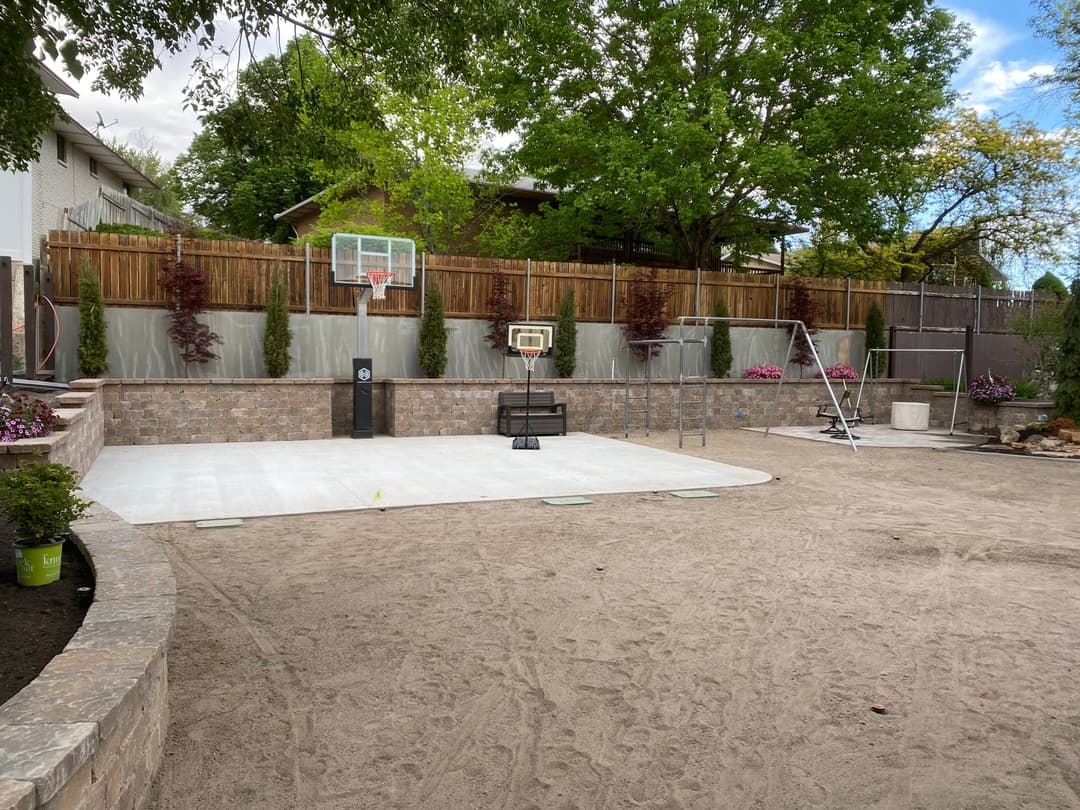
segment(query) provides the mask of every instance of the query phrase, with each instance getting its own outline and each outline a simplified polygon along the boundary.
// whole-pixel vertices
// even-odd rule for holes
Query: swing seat
[[[839,412],[832,402],[823,403],[818,406],[816,417],[830,420],[830,425],[820,433],[836,436],[846,436],[841,418],[846,422],[849,428],[854,427],[862,423],[870,414],[864,413],[860,407],[851,406],[851,392],[845,387],[839,402],[840,408]]]

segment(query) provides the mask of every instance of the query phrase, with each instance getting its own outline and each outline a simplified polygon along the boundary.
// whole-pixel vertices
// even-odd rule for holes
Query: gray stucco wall
[[[108,308],[107,313],[110,378],[184,378],[184,369],[167,337],[165,310]],[[357,341],[357,316],[290,315],[290,326],[294,334],[290,377],[350,377]],[[265,318],[261,313],[209,312],[202,317],[225,341],[216,349],[222,358],[190,369],[191,377],[232,378],[257,378],[266,376],[261,352]],[[489,324],[481,320],[448,320],[448,378],[513,378],[525,376],[520,361],[492,350],[483,339]],[[419,321],[411,318],[369,317],[368,339],[376,377],[423,378],[417,358]],[[627,356],[621,325],[579,324],[576,378],[596,379],[625,378]],[[732,328],[734,363],[728,376],[740,378],[748,366],[761,363],[781,364],[790,339],[783,328]],[[856,331],[822,330],[815,338],[823,364],[827,366],[840,362],[862,370],[863,333]],[[81,376],[77,367],[78,310],[73,307],[60,307],[61,331],[56,368],[60,379],[67,380]],[[678,346],[669,344],[652,364],[653,378],[678,377]],[[699,374],[708,364],[707,346],[685,346],[686,374]],[[536,374],[541,377],[554,377],[553,360],[540,359]],[[633,359],[632,375],[643,376],[645,364]],[[701,337],[707,330],[687,328],[686,337]],[[678,337],[678,327],[670,328],[667,336]],[[797,366],[789,371],[798,377]]]

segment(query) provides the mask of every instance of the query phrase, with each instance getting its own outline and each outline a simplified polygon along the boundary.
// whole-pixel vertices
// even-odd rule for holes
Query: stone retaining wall
[[[61,654],[52,659],[36,679],[0,707],[0,810],[117,810],[143,807],[148,799],[152,780],[161,760],[168,721],[167,650],[174,624],[177,587],[165,554],[137,530],[96,504],[91,513],[71,527],[95,574],[95,598],[82,626]]]
[[[109,445],[190,443],[323,439],[332,436],[332,390],[335,382],[330,379],[254,379],[128,380],[107,380],[103,402],[105,443]]]
[[[311,439],[350,435],[352,425],[352,386],[349,380],[109,380],[103,389],[106,445]],[[475,435],[495,433],[498,392],[525,389],[523,379],[383,379],[373,384],[373,427],[376,434],[399,436]],[[778,401],[776,380],[710,380],[708,429],[814,424],[817,407],[829,397],[820,379],[784,381]],[[626,391],[624,380],[534,379],[535,390],[554,390],[557,401],[567,402],[568,430],[600,434],[623,433]],[[912,380],[887,380],[867,386],[863,410],[873,414],[872,422],[889,423],[891,401],[928,401],[930,389],[920,397]],[[678,383],[672,379],[651,382],[651,430],[676,430],[678,415]],[[644,383],[633,383],[631,396],[644,396]],[[631,407],[643,408],[643,401],[636,400]],[[853,399],[858,386],[851,386]],[[843,388],[835,386],[838,398]]]
[[[1041,416],[1046,416],[1048,420],[1053,418],[1054,403],[1049,401],[1033,401],[1025,400],[1007,402],[991,406],[974,403],[971,404],[971,431],[983,433],[996,433],[1001,429],[1008,429],[1037,422]]]
[[[55,397],[55,408],[61,420],[62,428],[48,436],[32,439],[23,439],[9,443],[0,443],[0,469],[14,468],[23,459],[31,458],[61,463],[73,468],[82,476],[87,472],[104,445],[104,435],[102,423],[102,380],[87,379],[70,382],[71,391]]]
[[[386,433],[393,436],[426,436],[488,434],[496,432],[497,397],[500,391],[525,389],[523,380],[395,380],[385,380]],[[709,412],[707,422],[708,429],[814,424],[818,405],[829,400],[821,379],[784,381],[778,401],[776,380],[713,380],[708,383]],[[600,434],[623,433],[626,396],[626,381],[542,379],[533,381],[534,390],[554,390],[556,401],[567,403],[568,430]],[[651,413],[650,428],[658,431],[678,429],[678,382],[663,379],[650,384]],[[873,413],[873,421],[889,423],[891,402],[910,400],[913,381],[891,380],[874,383],[864,394],[864,409]],[[634,383],[631,397],[642,397],[646,393],[642,383]],[[643,414],[632,415],[632,424],[643,424]],[[644,400],[633,400],[631,408],[644,408]],[[687,387],[686,396],[696,396],[699,392]],[[838,399],[843,392],[838,383],[835,388]],[[853,400],[858,388],[852,387]]]

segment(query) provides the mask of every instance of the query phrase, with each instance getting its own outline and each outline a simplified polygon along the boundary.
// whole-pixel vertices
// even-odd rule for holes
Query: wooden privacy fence
[[[179,255],[185,263],[205,271],[209,279],[209,309],[263,311],[271,276],[278,266],[286,275],[292,312],[345,315],[355,313],[355,289],[330,285],[330,250],[300,246],[51,230],[43,252],[58,304],[77,304],[79,267],[85,262],[100,274],[105,305],[121,307],[165,307],[168,299],[161,282],[161,265]],[[418,259],[417,284],[413,290],[388,289],[386,300],[369,302],[368,311],[373,315],[417,317],[422,311],[421,277],[442,291],[446,317],[486,319],[493,280],[498,271],[509,277],[513,300],[523,319],[554,321],[565,289],[574,287],[577,322],[625,322],[629,286],[646,271],[633,266],[482,258],[466,256],[427,255]],[[793,280],[772,276],[662,268],[655,270],[657,282],[666,286],[667,315],[673,323],[680,315],[712,315],[718,296],[726,300],[731,317],[786,318]],[[862,328],[872,300],[884,308],[885,283],[824,279],[805,279],[821,309],[819,328]]]
[[[369,301],[368,312],[375,315],[417,317],[423,309],[422,279],[442,292],[446,317],[486,319],[494,276],[498,271],[510,278],[511,293],[520,316],[539,321],[555,320],[562,295],[570,285],[575,289],[577,322],[625,322],[630,285],[646,272],[654,272],[657,282],[665,286],[668,318],[673,322],[681,315],[712,315],[718,298],[724,297],[732,318],[787,318],[794,280],[773,276],[669,268],[645,269],[627,265],[537,261],[429,254],[419,259],[418,282],[413,289],[389,289],[385,300]],[[100,273],[105,304],[122,307],[164,307],[168,299],[160,281],[163,262],[178,257],[209,274],[210,310],[264,310],[270,279],[276,267],[286,274],[291,311],[349,315],[356,310],[356,289],[330,285],[331,266],[329,249],[300,246],[51,230],[43,252],[53,281],[57,304],[77,304],[79,269],[83,261]],[[820,308],[817,326],[828,329],[863,329],[871,303],[878,302],[888,325],[918,331],[974,329],[976,333],[1011,333],[1017,317],[1034,315],[1037,308],[1055,300],[1051,294],[972,288],[831,279],[807,278],[803,280]]]

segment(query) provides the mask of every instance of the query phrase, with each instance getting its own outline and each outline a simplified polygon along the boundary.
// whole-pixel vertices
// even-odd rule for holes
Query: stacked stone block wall
[[[85,474],[96,459],[104,444],[104,434],[102,420],[102,380],[77,380],[70,383],[71,391],[56,396],[54,407],[61,420],[61,428],[48,436],[32,439],[23,439],[9,443],[0,443],[0,469],[15,468],[22,460],[31,459],[62,463],[76,470],[80,477]]]
[[[97,505],[89,515],[72,526],[77,541],[95,573],[95,599],[76,635],[36,679],[0,707],[0,810],[137,810],[147,804],[154,775],[161,761],[168,721],[167,649],[174,625],[176,590],[172,571],[161,549],[109,511]]]
[[[525,389],[522,380],[395,380],[385,380],[386,432],[394,436],[427,436],[489,434],[495,432],[498,392]],[[821,380],[784,381],[777,400],[777,381],[735,380],[715,380],[708,383],[709,412],[707,422],[708,429],[814,424],[818,406],[829,399]],[[626,381],[545,379],[533,381],[534,390],[554,390],[556,401],[567,403],[568,430],[598,434],[623,433],[626,396]],[[651,415],[650,430],[664,431],[678,428],[678,382],[664,379],[650,384]],[[888,423],[891,401],[908,400],[912,382],[891,380],[874,383],[864,395],[864,409],[872,412],[874,421]],[[644,397],[644,383],[632,383],[631,397]],[[643,415],[633,415],[632,424],[643,425]],[[643,399],[632,402],[632,408],[644,408]],[[698,395],[694,388],[686,388],[687,397]],[[843,392],[839,384],[835,389],[838,399]]]
[[[332,436],[351,436],[353,425],[353,387],[350,380],[336,380],[331,388]],[[388,434],[387,421],[386,388],[383,382],[377,381],[372,384],[373,432],[377,434]]]
[[[109,445],[304,440],[329,438],[332,434],[332,393],[335,385],[332,379],[287,379],[109,380],[104,389],[103,407],[105,443]]]

